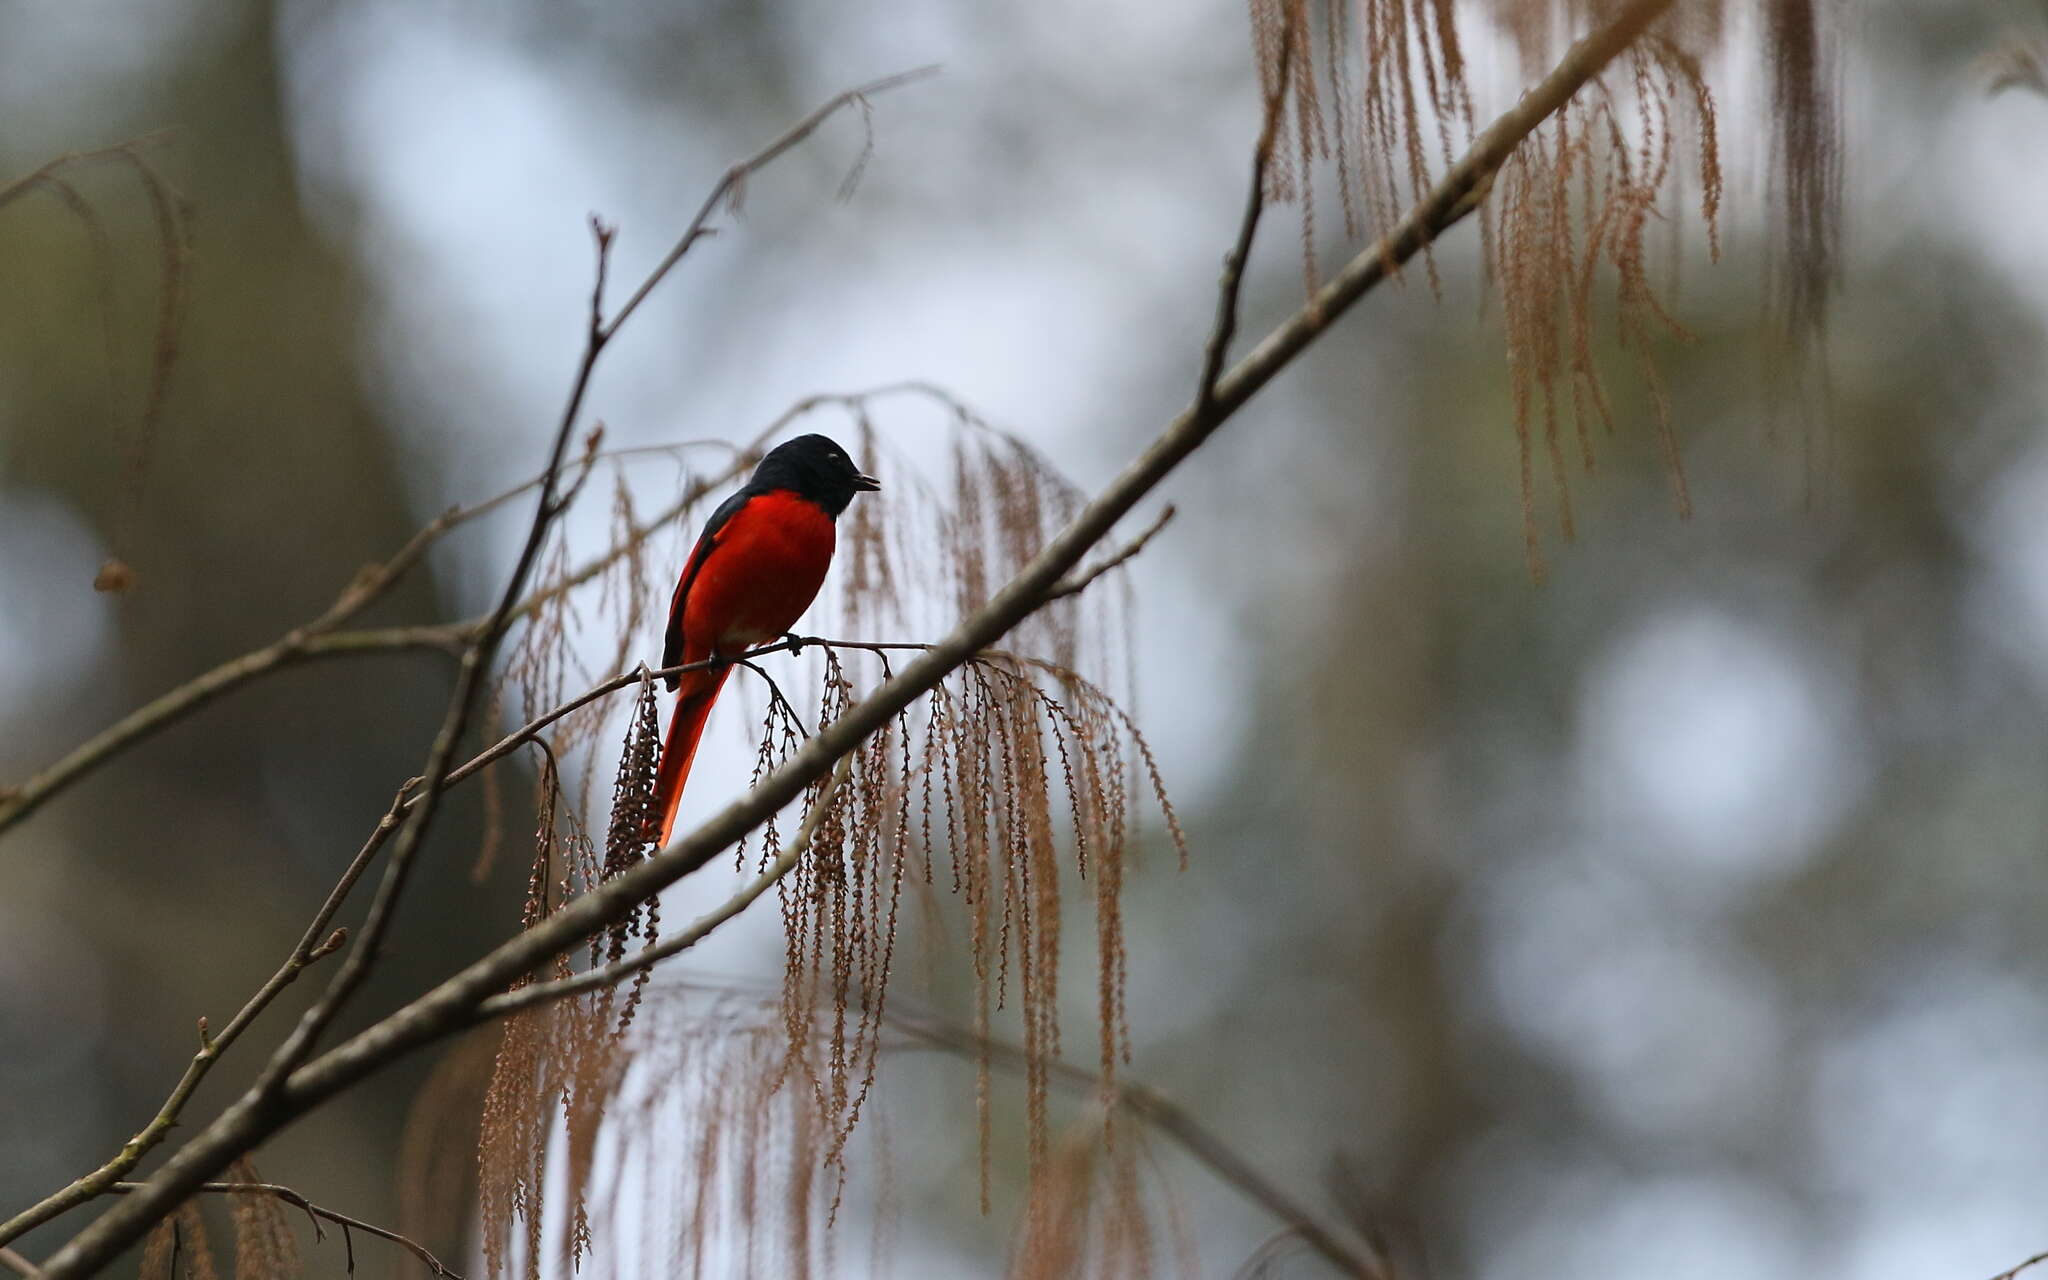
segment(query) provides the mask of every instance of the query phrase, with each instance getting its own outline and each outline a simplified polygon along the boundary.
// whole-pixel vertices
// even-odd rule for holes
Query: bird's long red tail
[[[709,714],[732,668],[722,667],[685,674],[659,762],[653,801],[660,820],[657,844],[666,845],[671,837],[683,788]]]

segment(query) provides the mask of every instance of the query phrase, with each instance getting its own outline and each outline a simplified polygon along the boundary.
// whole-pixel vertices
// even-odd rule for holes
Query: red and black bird
[[[878,490],[880,482],[862,473],[838,444],[823,435],[807,434],[776,447],[765,456],[748,483],[713,512],[687,560],[674,594],[661,666],[669,667],[728,657],[788,634],[819,592],[836,548],[835,522],[857,493]],[[668,688],[680,691],[658,767],[654,803],[660,818],[658,843],[667,844],[673,829],[681,793],[710,711],[732,668],[728,663],[667,678]]]

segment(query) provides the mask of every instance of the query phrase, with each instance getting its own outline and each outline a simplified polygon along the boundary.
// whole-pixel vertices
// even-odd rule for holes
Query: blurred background
[[[1768,138],[1740,23],[1722,122],[1732,181],[1722,262],[1687,227],[1671,309],[1696,337],[1661,351],[1697,514],[1676,518],[1639,383],[1611,358],[1621,428],[1575,487],[1578,540],[1547,539],[1548,581],[1525,571],[1507,377],[1469,226],[1445,244],[1440,303],[1418,275],[1369,299],[1164,487],[1181,515],[1137,562],[1136,704],[1192,838],[1191,868],[1151,855],[1127,888],[1133,1073],[1189,1107],[1277,1183],[1334,1219],[1362,1211],[1417,1275],[1985,1277],[2048,1247],[2048,879],[2048,721],[2047,100],[1987,90],[1986,54],[2048,33],[2039,5],[1883,0],[1845,12],[1846,275],[1831,337],[1832,426],[1765,400]],[[594,211],[621,227],[616,279],[633,281],[663,252],[721,170],[838,89],[927,62],[944,74],[873,100],[874,152],[850,200],[836,195],[863,142],[856,113],[766,173],[610,351],[590,404],[614,444],[747,439],[798,397],[921,377],[942,384],[1093,489],[1188,397],[1258,114],[1243,6],[1218,0],[965,4],[80,2],[10,8],[0,44],[0,174],[165,128],[150,157],[190,200],[193,244],[179,355],[138,498],[126,478],[148,381],[161,249],[144,185],[119,164],[72,175],[104,223],[108,251],[47,191],[0,208],[0,779],[18,781],[146,699],[319,613],[353,572],[449,504],[491,495],[536,469],[580,347]],[[0,1204],[11,1213],[106,1158],[153,1113],[197,1041],[269,973],[399,783],[418,768],[453,665],[416,652],[303,666],[248,687],[129,752],[0,839]],[[1008,1169],[991,1219],[975,1214],[972,1070],[923,1056],[883,1075],[894,1157],[892,1275],[999,1274],[1019,1199]],[[517,924],[519,858],[472,885],[481,802],[457,801],[362,1016],[426,985]],[[359,1217],[395,1220],[398,1131],[430,1061],[417,1060],[297,1126],[260,1153],[264,1173]],[[455,536],[373,618],[430,622],[485,608],[517,548],[517,515]],[[1228,1277],[1280,1226],[1162,1145],[1198,1275]],[[1244,331],[1255,335],[1300,303],[1300,247],[1282,210],[1255,257]],[[745,716],[725,716],[691,791],[705,805],[744,782]],[[780,952],[771,918],[706,952],[706,971],[773,978]],[[298,992],[199,1094],[199,1116],[221,1106],[306,996]],[[875,426],[908,452],[935,438],[944,414],[884,402]],[[714,448],[633,471],[649,504],[727,455]],[[1477,80],[1512,98],[1516,58],[1474,21]],[[1070,1053],[1092,1060],[1086,952],[1071,972]],[[118,553],[138,575],[127,595],[94,594],[94,569]],[[17,1243],[40,1258],[86,1219],[78,1212]],[[412,1261],[358,1240],[363,1266],[412,1274]],[[343,1273],[334,1243],[310,1251],[312,1274]],[[1327,1274],[1293,1255],[1274,1274]]]

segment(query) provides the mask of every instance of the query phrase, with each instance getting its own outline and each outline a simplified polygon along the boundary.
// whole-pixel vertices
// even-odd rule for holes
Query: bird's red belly
[[[818,593],[830,565],[835,545],[835,522],[818,507],[791,494],[773,493],[756,497],[720,531],[715,548],[705,558],[689,591],[682,628],[690,651],[685,660],[702,660],[713,648],[723,654],[770,641],[790,631]]]

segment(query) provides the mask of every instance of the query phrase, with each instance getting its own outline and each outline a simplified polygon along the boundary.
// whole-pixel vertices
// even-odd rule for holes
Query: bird
[[[825,435],[803,434],[765,454],[748,483],[712,512],[682,569],[672,600],[662,661],[665,668],[730,658],[749,648],[788,635],[821,589],[836,547],[836,521],[858,493],[879,491],[880,481],[861,472],[841,446]],[[672,834],[682,792],[710,711],[733,667],[728,660],[666,678],[668,690],[679,693],[658,763],[652,803],[658,845],[666,845]]]

